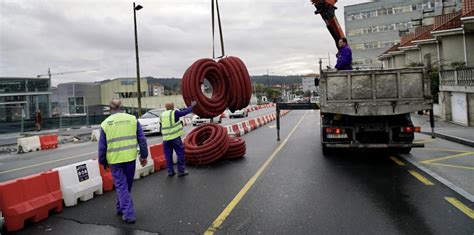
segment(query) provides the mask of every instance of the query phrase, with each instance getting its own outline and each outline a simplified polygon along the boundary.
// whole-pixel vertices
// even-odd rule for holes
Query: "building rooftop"
[[[0,77],[0,80],[14,79],[18,80],[19,79],[23,79],[27,80],[25,79],[32,80],[50,80],[50,78],[45,78],[29,77]]]
[[[462,12],[456,12],[454,13],[447,14],[436,16],[435,19],[435,23],[433,29],[433,31],[438,31],[452,29],[456,28],[460,28],[462,24],[461,18],[462,14]]]

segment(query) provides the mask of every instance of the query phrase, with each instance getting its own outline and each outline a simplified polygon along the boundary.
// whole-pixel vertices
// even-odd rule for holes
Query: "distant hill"
[[[277,85],[281,84],[300,83],[302,82],[302,78],[306,76],[298,75],[282,76],[272,75],[266,76],[268,75],[257,75],[255,76],[251,76],[252,83],[260,83],[266,85]],[[177,88],[181,81],[181,78],[162,78],[146,77],[147,81],[150,82],[158,82],[169,89],[173,89]],[[311,75],[314,76],[316,75]]]

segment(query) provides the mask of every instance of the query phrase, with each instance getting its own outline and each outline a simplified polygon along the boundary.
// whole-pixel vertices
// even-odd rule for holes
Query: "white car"
[[[191,121],[193,126],[196,126],[205,123],[210,123],[211,121],[211,119],[207,118],[201,118],[197,115],[193,115],[192,119]],[[217,117],[214,117],[214,122],[222,123],[223,114],[222,114]]]
[[[142,117],[138,119],[139,122],[145,134],[160,134],[161,132],[160,115],[166,110],[164,109],[154,109],[156,110],[151,110],[142,115]]]
[[[236,111],[232,113],[233,112],[229,112],[229,118],[242,117],[242,118],[244,117],[248,117],[248,110],[247,108],[243,108],[245,109],[237,110]]]

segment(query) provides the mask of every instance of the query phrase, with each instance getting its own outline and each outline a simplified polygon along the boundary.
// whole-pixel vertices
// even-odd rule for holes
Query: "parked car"
[[[240,118],[247,117],[248,117],[248,109],[246,108],[243,109],[234,111],[233,114],[231,111],[229,114],[229,118],[242,117]]]
[[[164,109],[155,109],[147,112],[141,116],[138,120],[141,125],[143,130],[145,134],[161,134],[161,132],[160,115],[165,111],[167,111]]]
[[[211,121],[211,119],[209,118],[201,118],[197,115],[193,115],[192,120],[192,125],[195,126],[205,123],[210,123]],[[214,122],[221,123],[224,116],[224,113],[220,115],[219,116],[214,118]]]

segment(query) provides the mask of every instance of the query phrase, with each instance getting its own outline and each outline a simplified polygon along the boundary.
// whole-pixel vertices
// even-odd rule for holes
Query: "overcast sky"
[[[133,26],[133,12],[132,1],[120,0],[0,0],[0,76],[34,77],[38,74],[45,74],[49,66],[51,73],[90,70],[95,71],[57,76],[53,76],[53,84],[74,81],[93,81],[128,76],[136,76]],[[332,39],[321,18],[313,14],[315,9],[308,0],[220,0],[220,4],[226,55],[238,56],[244,60],[251,75],[271,74],[278,75],[306,74],[317,71],[317,58],[333,54],[332,63],[334,65],[336,49]],[[168,77],[181,77],[185,70],[197,59],[212,56],[211,17],[210,0],[152,0],[135,2],[145,7],[137,13],[141,76]],[[337,13],[340,23],[344,25],[343,6],[364,2],[368,0],[348,0],[337,3],[338,9]],[[217,43],[216,50],[221,47]]]

